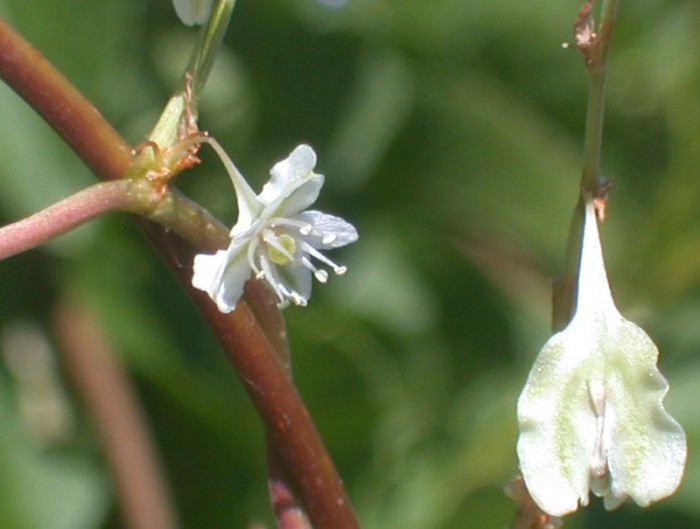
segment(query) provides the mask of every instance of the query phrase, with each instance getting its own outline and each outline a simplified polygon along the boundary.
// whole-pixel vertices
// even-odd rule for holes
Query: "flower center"
[[[270,230],[270,233],[265,233],[264,241],[266,244],[267,254],[270,260],[275,264],[279,266],[285,266],[291,262],[296,251],[296,240],[291,236],[284,233],[280,234],[276,234]]]

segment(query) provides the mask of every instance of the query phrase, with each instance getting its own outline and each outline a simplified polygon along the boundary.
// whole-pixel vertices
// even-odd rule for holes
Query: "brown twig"
[[[90,311],[74,301],[63,301],[56,307],[53,320],[56,339],[63,354],[66,368],[87,409],[98,432],[106,459],[112,473],[125,525],[131,529],[175,529],[177,525],[145,420],[130,382],[115,359],[107,340]]]

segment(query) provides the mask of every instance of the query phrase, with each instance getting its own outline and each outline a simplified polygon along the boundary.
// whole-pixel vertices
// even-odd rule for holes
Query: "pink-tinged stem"
[[[130,203],[129,198],[129,181],[118,181],[95,184],[27,218],[0,228],[0,260],[35,247],[73,229],[105,212],[128,209]]]
[[[285,469],[279,448],[273,438],[275,434],[267,430],[266,437],[268,476],[268,488],[271,505],[276,518],[277,529],[311,529],[312,527],[304,506],[299,500],[293,480]],[[291,363],[284,319],[276,305],[276,299],[272,296],[267,288],[260,288],[260,283],[253,281],[249,281],[246,286],[246,300],[256,318],[260,321],[264,331],[271,343],[279,361],[290,380],[292,376]]]
[[[311,524],[291,485],[291,481],[282,465],[276,448],[268,438],[267,442],[268,448],[267,452],[268,470],[268,484],[269,494],[278,529],[312,529]]]

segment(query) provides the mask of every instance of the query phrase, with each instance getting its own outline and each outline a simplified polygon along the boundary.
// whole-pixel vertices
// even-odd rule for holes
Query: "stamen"
[[[290,301],[296,305],[301,306],[307,306],[308,300],[297,292],[289,288],[286,284],[279,276],[273,261],[271,261],[265,253],[261,252],[260,260],[265,280],[271,287],[278,298],[278,307],[282,308],[288,305]]]
[[[250,241],[247,250],[247,257],[248,263],[257,278],[260,279],[261,274],[265,275],[264,274],[257,265],[256,260],[256,254],[258,250],[259,244],[259,238],[255,237]]]
[[[334,242],[337,238],[337,234],[331,233],[323,236],[322,240],[323,244],[330,244]]]
[[[280,226],[297,228],[302,235],[309,235],[313,233],[319,234],[314,228],[313,224],[306,222],[298,220],[281,217],[275,217],[268,220],[267,224],[271,227],[275,227]]]
[[[271,287],[278,298],[279,303],[284,303],[286,296],[282,289],[283,285],[279,282],[275,273],[266,255],[261,252],[260,257],[260,262],[261,264],[263,277]]]
[[[331,267],[336,275],[342,275],[347,271],[347,267],[338,265],[320,252],[304,241],[299,241],[301,242],[300,249],[320,261]]]
[[[302,307],[307,305],[307,300],[296,292],[291,292],[290,295],[292,302],[298,306],[302,306]]]
[[[326,283],[328,279],[328,273],[324,270],[319,269],[312,263],[308,257],[303,256],[301,260],[302,264],[308,269],[312,271],[317,280],[322,283]]]

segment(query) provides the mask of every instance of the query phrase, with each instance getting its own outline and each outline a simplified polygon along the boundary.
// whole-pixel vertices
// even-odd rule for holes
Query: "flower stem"
[[[180,236],[195,248],[208,252],[213,252],[227,246],[230,241],[229,230],[206,210],[176,190],[171,189],[161,196],[157,206],[142,215],[146,219],[157,223]]]
[[[213,65],[217,53],[227,29],[236,0],[218,0],[212,10],[209,20],[201,32],[199,42],[194,51],[186,71],[192,74],[192,99],[195,106]]]
[[[565,327],[571,318],[574,310],[582,234],[585,196],[601,197],[605,194],[607,183],[601,172],[601,159],[607,74],[607,56],[620,0],[603,0],[600,21],[595,32],[589,33],[581,31],[587,23],[589,13],[593,2],[589,0],[584,4],[574,25],[579,50],[584,54],[589,77],[589,93],[584,144],[583,169],[581,179],[581,195],[573,213],[567,246],[564,276],[554,285],[552,329],[558,331]],[[584,34],[587,38],[580,38],[580,34]]]
[[[584,154],[584,164],[581,183],[583,191],[595,194],[601,185],[601,158],[605,105],[605,99],[607,75],[607,55],[619,4],[619,0],[604,0],[601,10],[601,18],[595,41],[587,65],[590,85],[586,123]]]

